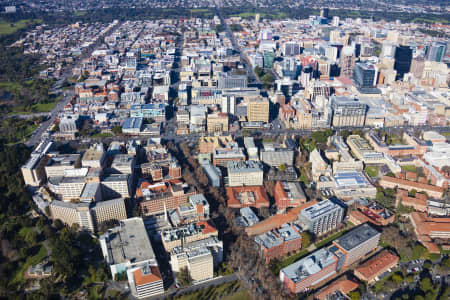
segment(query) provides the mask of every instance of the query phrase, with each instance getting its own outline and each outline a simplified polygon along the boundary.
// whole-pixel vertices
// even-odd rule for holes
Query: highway
[[[250,80],[249,84],[255,84],[260,85],[261,83],[259,79],[254,72],[250,63],[247,57],[241,50],[239,45],[236,41],[232,32],[222,16],[219,8],[215,0],[213,0],[213,2],[215,6],[216,12],[221,21],[221,23],[225,30],[233,46],[235,52],[239,53],[241,62],[246,69]]]

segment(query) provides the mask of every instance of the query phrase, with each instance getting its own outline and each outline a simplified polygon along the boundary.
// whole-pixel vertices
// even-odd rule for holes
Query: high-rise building
[[[395,52],[395,57],[394,70],[396,70],[397,71],[396,80],[402,79],[404,75],[410,71],[410,68],[412,60],[412,49],[408,46],[397,46]]]
[[[288,56],[295,56],[300,54],[300,47],[299,43],[293,42],[287,42],[283,45],[284,47],[284,52],[283,50],[284,56],[290,57]]]
[[[446,54],[447,50],[447,44],[443,42],[434,42],[430,45],[425,46],[425,55],[427,60],[431,61],[442,62],[442,61]]]
[[[266,50],[263,54],[263,64],[264,68],[272,68],[275,56],[274,52]]]
[[[305,229],[307,229],[316,235],[319,236],[328,232],[336,228],[343,220],[345,212],[344,208],[336,202],[331,200],[324,200],[305,209],[300,212],[299,217],[300,222],[303,224]]]
[[[367,105],[362,103],[358,100],[343,96],[338,97],[333,95],[330,101],[330,114],[331,120],[329,120],[332,126],[337,127],[360,127],[364,126],[367,109]]]
[[[256,99],[248,101],[247,112],[247,118],[249,122],[269,122],[269,110],[270,104],[268,100],[264,98],[259,98],[261,99]]]
[[[343,77],[352,78],[353,71],[355,62],[355,50],[352,46],[347,46],[342,49],[340,60],[341,76]]]
[[[325,18],[329,18],[329,8],[322,8],[320,11],[320,16]]]
[[[372,64],[364,62],[359,62],[355,64],[355,66],[353,74],[353,81],[355,86],[359,88],[370,88],[374,87],[376,80],[376,74],[377,72],[375,66]]]
[[[333,16],[332,22],[332,26],[338,27],[339,26],[340,18],[337,16]]]
[[[230,115],[235,115],[236,111],[236,96],[232,95],[223,95],[222,98],[221,109],[223,113],[232,114]]]

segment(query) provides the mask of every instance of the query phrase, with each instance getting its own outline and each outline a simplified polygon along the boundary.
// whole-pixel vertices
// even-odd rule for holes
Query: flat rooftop
[[[349,251],[359,246],[370,239],[378,235],[382,234],[366,223],[353,229],[349,232],[338,238],[334,242],[345,250]]]
[[[108,252],[108,264],[117,264],[124,263],[128,261],[135,263],[148,260],[155,259],[155,255],[144,225],[142,218],[132,218],[120,221],[120,226],[108,230],[108,232],[101,236],[100,239],[105,239]]]

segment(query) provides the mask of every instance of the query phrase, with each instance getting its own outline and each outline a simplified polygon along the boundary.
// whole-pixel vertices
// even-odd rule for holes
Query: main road
[[[34,131],[32,135],[26,143],[27,146],[34,146],[40,142],[44,133],[46,132],[50,125],[54,123],[59,114],[63,111],[65,106],[69,103],[75,94],[73,89],[63,92],[63,98],[55,104],[54,108],[48,113],[48,119],[41,123],[41,125]],[[110,28],[100,36],[99,36],[94,44],[90,46],[88,50],[81,55],[76,61],[75,63],[67,67],[63,73],[59,78],[54,85],[52,89],[55,92],[61,92],[61,88],[64,81],[65,81],[71,76],[72,72],[72,66],[74,66],[85,58],[89,56],[97,47],[101,42],[101,37],[103,37],[110,32],[115,30],[122,23],[118,22],[118,23]]]
[[[248,58],[241,50],[239,45],[236,41],[233,34],[221,14],[219,7],[216,2],[217,1],[213,0],[214,5],[216,10],[216,12],[221,21],[221,23],[225,30],[232,44],[233,48],[235,52],[239,53],[241,62],[247,70],[248,75],[250,79],[250,84],[256,84],[260,85],[261,83],[260,81],[254,72],[250,63],[249,62]]]

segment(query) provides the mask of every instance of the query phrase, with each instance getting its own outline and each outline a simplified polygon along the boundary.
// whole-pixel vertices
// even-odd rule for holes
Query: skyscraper
[[[425,55],[427,60],[432,61],[441,62],[445,56],[447,51],[447,47],[446,43],[442,42],[435,42],[430,45],[425,46]]]
[[[396,80],[403,78],[404,74],[409,72],[412,60],[412,49],[408,46],[397,46],[395,52],[395,59],[394,68],[397,72]]]
[[[349,46],[347,46],[342,49],[340,65],[341,71],[341,76],[349,78],[352,78],[353,70],[355,62],[355,56],[354,52],[355,52],[354,48]]]
[[[353,81],[355,85],[359,88],[372,88],[374,85],[376,74],[376,70],[374,65],[369,63],[363,62],[359,62],[355,64],[355,66],[353,74]]]

